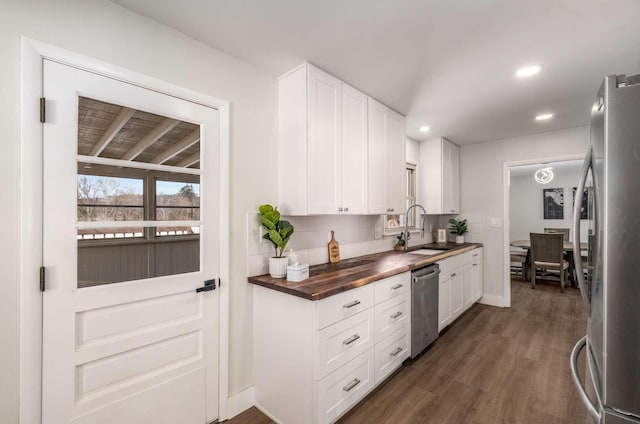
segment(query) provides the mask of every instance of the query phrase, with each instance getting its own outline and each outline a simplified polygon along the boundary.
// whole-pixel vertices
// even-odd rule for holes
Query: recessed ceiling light
[[[538,121],[551,119],[554,116],[551,114],[542,114],[535,117],[535,120],[539,120]]]
[[[430,126],[421,126],[419,129],[419,131],[424,133],[428,132],[430,128],[428,127]]]
[[[526,77],[531,76],[538,73],[542,68],[540,65],[534,65],[532,66],[528,66],[520,69],[516,72],[516,76],[519,77]]]

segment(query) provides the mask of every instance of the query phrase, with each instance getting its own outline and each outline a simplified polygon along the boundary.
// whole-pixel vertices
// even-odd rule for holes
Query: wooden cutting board
[[[331,232],[331,239],[328,245],[329,262],[331,263],[335,263],[340,261],[339,247],[339,243],[335,240],[334,233],[333,229]]]

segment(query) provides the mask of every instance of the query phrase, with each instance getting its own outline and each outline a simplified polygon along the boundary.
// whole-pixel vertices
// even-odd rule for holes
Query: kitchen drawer
[[[441,272],[440,279],[442,279],[444,275],[450,272],[456,268],[464,266],[465,260],[465,254],[458,254],[460,255],[450,257],[439,261],[437,261]]]
[[[465,264],[471,263],[474,262],[481,261],[483,257],[483,248],[481,247],[472,250],[464,254],[465,258]]]
[[[318,301],[316,306],[317,320],[317,329],[321,329],[370,308],[374,303],[374,284],[369,284],[361,287],[343,292]]]
[[[411,274],[409,271],[404,273],[395,275],[378,281],[374,284],[375,296],[375,304],[377,304],[387,300],[401,295],[410,291]]]
[[[410,293],[405,293],[400,296],[375,305],[374,309],[375,317],[375,334],[374,339],[376,344],[377,343],[395,331],[410,323],[411,311]]]
[[[375,363],[375,385],[379,384],[383,380],[402,364],[403,361],[410,356],[410,326],[407,325],[375,345],[374,351]]]
[[[371,308],[358,314],[318,331],[318,348],[317,379],[318,381],[373,346],[374,310]]]
[[[368,350],[336,371],[317,383],[317,424],[324,424],[333,422],[354,405],[373,388],[374,372],[374,358],[373,349]]]

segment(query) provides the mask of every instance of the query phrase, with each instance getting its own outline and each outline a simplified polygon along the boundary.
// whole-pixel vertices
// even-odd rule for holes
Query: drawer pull
[[[398,284],[392,287],[390,288],[393,290],[397,290],[403,287],[403,284]]]
[[[392,319],[396,319],[401,316],[404,315],[402,314],[404,313],[399,311],[389,317]]]
[[[473,254],[472,257],[476,257],[479,255],[477,254]]]
[[[343,305],[343,308],[348,309],[358,305],[361,303],[359,300],[356,300],[347,304]]]
[[[347,392],[351,391],[354,388],[361,382],[358,378],[356,378],[353,380],[348,384],[343,387],[343,390]]]
[[[401,353],[403,350],[403,348],[399,347],[397,347],[394,351],[390,353],[391,354],[389,355],[394,357]]]
[[[451,277],[455,277],[457,274],[458,273],[453,273],[452,272]]]
[[[476,263],[473,264],[474,267],[479,265]]]
[[[357,334],[356,334],[346,339],[342,342],[344,345],[348,345],[354,342],[359,339],[360,339],[360,336]]]

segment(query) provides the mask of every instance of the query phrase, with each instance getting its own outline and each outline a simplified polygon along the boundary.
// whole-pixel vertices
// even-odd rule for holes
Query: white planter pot
[[[286,277],[287,273],[288,257],[285,256],[281,257],[269,257],[269,273],[272,278],[279,278]]]
[[[456,235],[455,242],[458,244],[463,244],[465,242],[465,238],[464,235]]]

